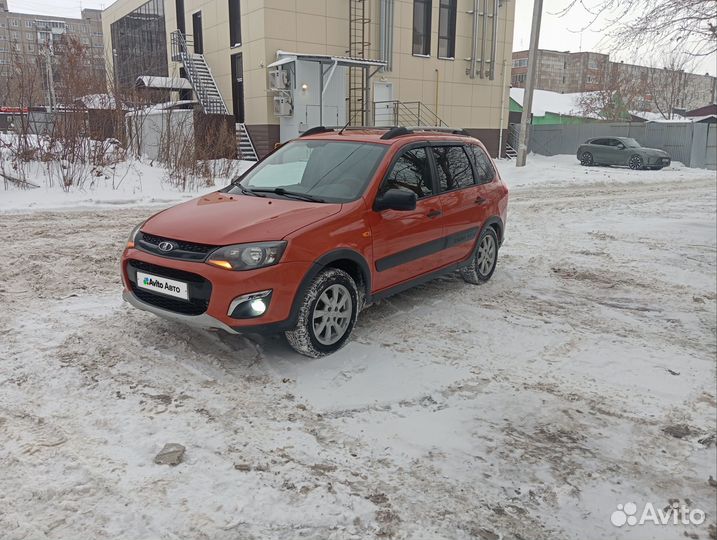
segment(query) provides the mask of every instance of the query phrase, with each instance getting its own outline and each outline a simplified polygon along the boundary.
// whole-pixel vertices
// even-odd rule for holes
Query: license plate
[[[185,300],[188,300],[188,284],[183,282],[153,275],[137,271],[137,287],[157,293]]]

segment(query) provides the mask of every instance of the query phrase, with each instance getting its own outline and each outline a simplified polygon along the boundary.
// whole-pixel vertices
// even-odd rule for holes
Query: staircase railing
[[[172,61],[181,62],[185,69],[187,78],[192,86],[203,109],[206,114],[223,114],[227,115],[228,111],[222,99],[220,104],[214,103],[211,98],[209,91],[211,90],[203,80],[195,62],[195,57],[201,60],[206,65],[204,61],[203,55],[190,53],[189,47],[193,46],[192,37],[184,34],[180,30],[176,30],[171,33],[171,47]],[[217,94],[221,95],[216,87],[216,83],[211,72],[207,65],[207,70],[212,83]],[[216,108],[220,110],[213,110]]]
[[[388,101],[373,102],[373,122],[375,126],[380,121],[384,126],[388,119],[387,115],[392,115],[391,124],[397,126],[417,126],[448,127],[448,124],[443,121],[436,113],[420,101],[410,102],[405,102],[394,100]]]

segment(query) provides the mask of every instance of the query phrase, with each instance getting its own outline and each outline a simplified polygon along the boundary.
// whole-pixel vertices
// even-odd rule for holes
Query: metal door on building
[[[389,82],[376,82],[374,85],[374,122],[375,126],[391,126],[396,125],[396,116],[395,103],[393,100],[393,83]]]
[[[236,123],[245,123],[244,92],[243,69],[243,60],[242,53],[238,53],[231,56],[231,62],[232,85],[233,105],[234,115]]]

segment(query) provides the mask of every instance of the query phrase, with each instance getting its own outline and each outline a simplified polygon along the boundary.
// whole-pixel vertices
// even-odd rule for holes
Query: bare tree
[[[602,88],[596,91],[584,93],[578,99],[578,104],[583,115],[611,121],[622,121],[631,119],[631,112],[645,108],[645,97],[647,93],[647,68],[622,64],[612,64],[606,74]]]
[[[569,0],[568,5],[558,13],[565,16],[575,9],[581,7],[593,16],[586,28],[602,25],[599,31],[607,33],[617,47],[628,47],[632,50],[662,47],[678,48],[695,56],[704,56],[717,52],[717,0]]]
[[[673,119],[676,115],[675,110],[684,108],[693,101],[694,86],[689,82],[691,58],[678,54],[672,54],[667,57],[663,68],[653,67],[649,69],[648,82],[648,90],[654,108],[666,119]]]

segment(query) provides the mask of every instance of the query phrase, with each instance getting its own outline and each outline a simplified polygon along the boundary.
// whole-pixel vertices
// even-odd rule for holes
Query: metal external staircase
[[[181,62],[186,72],[187,78],[191,84],[198,100],[206,114],[230,115],[209,67],[203,55],[190,52],[191,36],[187,36],[177,29],[171,33],[172,51],[172,61]]]
[[[348,53],[350,57],[364,59],[370,44],[367,40],[366,33],[371,21],[367,16],[367,0],[349,0],[349,46]],[[356,66],[349,68],[349,88],[348,111],[350,125],[365,125],[367,118],[367,101],[366,96],[367,74],[363,67]]]
[[[509,124],[508,137],[507,141],[505,146],[506,148],[505,152],[508,159],[513,159],[517,157],[517,150],[519,138],[520,130],[520,124]]]
[[[258,161],[258,156],[255,148],[246,128],[246,125],[242,123],[237,123],[236,126],[237,150],[239,155],[242,160],[253,161]]]

